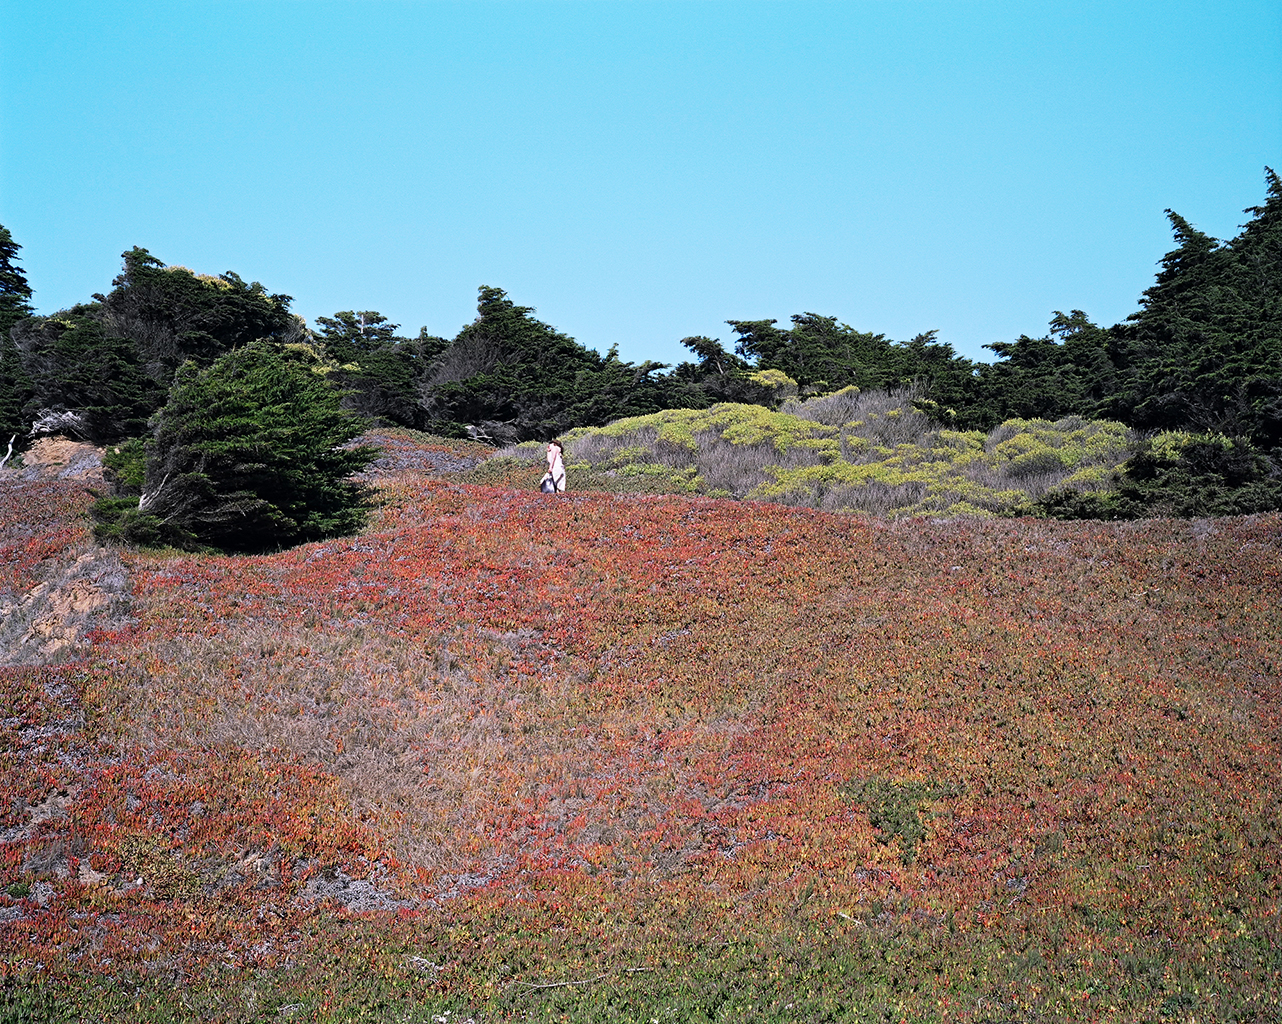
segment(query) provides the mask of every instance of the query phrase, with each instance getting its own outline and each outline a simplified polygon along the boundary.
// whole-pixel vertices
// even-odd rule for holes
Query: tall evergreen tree
[[[13,368],[13,352],[0,347],[0,415],[14,403],[5,394],[20,391],[24,432],[37,420],[75,431],[98,444],[144,433],[147,419],[163,402],[178,366],[189,359],[204,367],[230,348],[262,339],[283,343],[307,338],[306,326],[288,311],[289,296],[267,294],[261,284],[248,284],[232,271],[215,278],[180,267],[167,267],[144,250],[136,247],[123,255],[124,267],[111,292],[50,317],[31,317],[18,321],[9,333],[16,346],[22,377]]]
[[[333,317],[318,317],[319,335],[327,356],[338,364],[332,380],[342,391],[345,407],[376,420],[417,428],[426,425],[426,414],[419,401],[421,382],[432,360],[448,347],[449,342],[428,334],[425,327],[414,340],[395,334],[398,326],[376,311],[349,311],[336,312]]]
[[[148,446],[145,495],[139,510],[174,541],[245,551],[265,550],[359,529],[367,513],[364,489],[350,478],[371,460],[372,449],[349,444],[362,432],[364,421],[340,409],[338,395],[308,363],[306,353],[289,354],[267,341],[236,348],[203,370],[191,361],[180,370],[167,401],[156,418],[153,438]]]
[[[1238,290],[1247,298],[1240,308],[1246,314],[1229,328],[1239,337],[1239,367],[1247,378],[1242,384],[1243,399],[1249,408],[1251,433],[1259,444],[1274,449],[1282,448],[1282,179],[1270,168],[1266,168],[1267,192],[1265,204],[1246,209],[1251,218],[1231,244]]]
[[[167,266],[144,249],[136,247],[123,254],[124,267],[109,294],[93,296],[101,305],[101,316],[108,331],[115,336],[129,339],[137,348],[139,360],[153,378],[167,389],[178,366],[190,359],[203,367],[233,348],[259,339],[284,343],[306,339],[306,326],[289,311],[289,295],[269,294],[259,282],[247,283],[231,270],[219,276],[197,274],[187,268]]]
[[[695,360],[678,363],[662,381],[665,389],[665,408],[705,408],[720,402],[752,403],[764,400],[762,389],[749,379],[750,365],[738,354],[726,351],[719,340],[700,335],[683,338],[681,344],[693,354]]]
[[[11,328],[35,313],[30,302],[32,293],[23,270],[18,264],[17,254],[21,246],[13,240],[9,230],[0,224],[0,449],[6,451],[10,438],[14,440],[15,447],[22,447],[29,425],[24,422],[22,413],[31,396],[31,382],[18,348],[11,336]]]
[[[974,371],[973,363],[957,355],[950,345],[939,342],[935,331],[922,332],[907,343],[893,341],[885,335],[858,331],[834,318],[808,312],[791,316],[792,326],[784,331],[772,320],[728,322],[739,336],[735,353],[758,370],[780,370],[807,391],[832,391],[852,385],[862,389],[893,389],[913,387],[920,399],[929,400],[936,414],[950,416],[972,399],[970,379]]]
[[[1268,194],[1265,205],[1246,210],[1253,216],[1240,235],[1225,245],[1198,230],[1173,211],[1167,211],[1178,246],[1164,257],[1154,285],[1144,291],[1140,309],[1117,328],[1117,359],[1122,380],[1118,411],[1136,426],[1155,428],[1187,428],[1249,438],[1267,449],[1282,444],[1282,220],[1282,182],[1267,168]]]
[[[1068,315],[1056,310],[1047,335],[1035,338],[1024,334],[1013,342],[996,342],[985,345],[999,357],[992,364],[981,364],[963,390],[966,396],[960,422],[970,428],[987,429],[1009,418],[1039,418],[1055,420],[1070,414],[1093,416],[1108,411],[1116,384],[1116,372],[1111,355],[1113,334],[1093,324],[1082,310],[1072,310]]]
[[[897,343],[893,351],[899,359],[896,384],[902,387],[910,384],[918,389],[920,399],[928,403],[921,408],[936,417],[955,424],[972,385],[977,366],[969,360],[958,355],[950,344],[938,340],[936,330],[930,330],[919,334],[906,343]]]
[[[433,429],[456,433],[471,425],[496,440],[519,440],[551,437],[575,425],[593,425],[640,410],[650,411],[662,405],[663,386],[650,376],[663,365],[649,362],[639,367],[619,361],[616,353],[603,357],[534,317],[534,309],[515,305],[502,289],[483,285],[479,290],[478,315],[435,360],[422,385],[422,402]],[[617,396],[617,403],[608,408],[602,394]]]
[[[18,264],[17,253],[22,247],[12,239],[11,232],[0,224],[0,337],[7,336],[11,327],[20,320],[33,315],[34,311],[30,301],[32,293],[24,271]]]
[[[96,444],[107,444],[145,432],[148,419],[164,399],[165,389],[145,372],[132,341],[113,334],[104,324],[99,304],[80,305],[49,317],[31,318],[16,325],[12,332],[17,348],[21,350],[24,370],[29,376],[28,396],[21,414],[27,427],[39,420],[57,417],[61,430],[75,433]]]
[[[30,377],[26,371],[20,350],[7,330],[0,333],[0,446],[5,452],[10,441],[19,449],[25,447],[25,434],[30,427],[23,415],[23,410],[31,398],[32,388]]]
[[[735,352],[758,369],[778,369],[797,381],[802,388],[833,390],[852,385],[867,389],[890,386],[898,383],[891,341],[883,335],[861,332],[841,323],[835,318],[808,312],[791,316],[792,328],[778,329],[774,320],[728,322],[739,336]]]
[[[364,311],[358,312],[349,310],[335,313],[333,317],[318,317],[319,335],[328,355],[340,364],[358,362],[361,356],[367,354],[383,344],[393,343],[400,340],[396,333],[398,326],[376,311]]]

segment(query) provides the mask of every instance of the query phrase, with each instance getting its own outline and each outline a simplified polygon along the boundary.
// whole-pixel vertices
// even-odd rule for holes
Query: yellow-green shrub
[[[603,428],[576,430],[567,435],[567,454],[624,487],[634,480],[649,492],[660,486],[673,490],[773,501],[820,508],[890,513],[1010,514],[1056,486],[1095,490],[1107,487],[1112,473],[1126,458],[1131,433],[1122,424],[1071,417],[1056,422],[1013,419],[987,433],[939,429],[912,405],[910,393],[863,392],[852,388],[805,400],[789,399],[776,411],[755,405],[728,403],[701,410],[673,410],[617,421]],[[1182,443],[1176,434],[1161,442],[1173,446]]]

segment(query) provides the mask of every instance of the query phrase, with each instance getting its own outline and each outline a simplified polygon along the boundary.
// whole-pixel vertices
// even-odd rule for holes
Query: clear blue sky
[[[230,270],[291,296],[308,322],[342,309],[378,309],[413,335],[421,326],[449,338],[474,317],[477,286],[496,285],[547,322],[601,352],[616,343],[624,360],[680,361],[684,335],[734,338],[724,320],[778,318],[810,310],[901,340],[932,328],[966,356],[992,358],[982,344],[1043,332],[1054,310],[1080,308],[1105,326],[1130,314],[1172,240],[1163,210],[1169,206],[1215,237],[1232,237],[1265,193],[1264,165],[1282,170],[1282,5],[1273,0],[985,2],[914,0],[743,2],[286,0],[179,2],[0,0],[0,221],[14,233],[39,311],[49,313],[109,289],[124,250],[138,244],[162,260],[212,274]]]

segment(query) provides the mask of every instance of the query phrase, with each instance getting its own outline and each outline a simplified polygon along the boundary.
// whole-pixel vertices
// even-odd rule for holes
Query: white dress
[[[547,454],[548,472],[558,493],[566,491],[566,477],[561,449],[554,445],[549,445]]]

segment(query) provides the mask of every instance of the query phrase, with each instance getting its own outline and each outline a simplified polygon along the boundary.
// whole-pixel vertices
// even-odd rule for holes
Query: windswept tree
[[[605,357],[533,317],[534,309],[515,305],[502,289],[482,285],[479,290],[478,315],[435,360],[422,385],[422,402],[432,428],[454,434],[470,426],[497,440],[521,440],[551,437],[575,425],[596,425],[615,418],[664,408],[664,386],[652,376],[664,366],[650,361],[637,366],[619,360],[616,350]]]
[[[1140,309],[1115,329],[1119,383],[1115,414],[1140,428],[1184,428],[1246,438],[1266,449],[1282,447],[1282,181],[1272,169],[1266,168],[1267,196],[1264,205],[1246,209],[1251,218],[1237,237],[1225,244],[1209,236],[1174,211],[1166,211],[1178,246],[1164,257],[1154,284],[1141,296]]]
[[[65,433],[98,444],[108,444],[146,432],[148,417],[163,403],[166,389],[141,366],[137,349],[129,340],[112,333],[103,321],[99,304],[77,306],[51,316],[27,319],[13,328],[28,379],[27,399],[23,411],[23,429]]]
[[[934,330],[922,333],[906,343],[893,341],[885,335],[859,331],[831,317],[809,312],[791,316],[792,327],[781,330],[775,320],[727,321],[738,336],[736,355],[757,370],[778,370],[797,382],[803,393],[833,392],[852,385],[864,390],[913,387],[923,398],[932,400],[937,408],[952,407],[965,399],[973,365],[955,353],[951,346],[938,341]]]
[[[229,350],[254,341],[271,340],[284,344],[306,339],[306,324],[289,311],[290,295],[271,294],[258,282],[248,283],[232,271],[219,275],[198,274],[182,266],[168,266],[138,246],[123,254],[123,272],[114,279],[111,293],[93,296],[100,305],[99,315],[110,334],[130,340],[137,349],[140,362],[157,382],[167,389],[177,368],[189,359],[204,367]]]
[[[12,239],[11,232],[0,224],[0,335],[7,335],[13,324],[20,320],[33,315],[34,311],[30,301],[32,293],[24,271],[18,264],[17,253],[22,247]]]
[[[72,432],[103,445],[143,432],[147,420],[164,401],[178,367],[188,360],[203,368],[232,348],[264,339],[281,345],[307,339],[306,324],[289,312],[289,296],[268,294],[260,283],[248,284],[232,272],[215,277],[165,265],[142,248],[123,253],[124,267],[111,292],[50,316],[21,318],[9,332],[26,380],[21,416],[22,432]],[[10,358],[0,350],[0,378]]]
[[[752,361],[758,370],[779,369],[803,388],[833,390],[852,385],[865,389],[901,383],[890,379],[895,369],[890,354],[892,342],[883,335],[860,332],[833,318],[809,312],[792,316],[792,328],[779,329],[774,320],[748,321],[728,321],[739,337],[735,350],[744,359]]]
[[[7,446],[11,441],[17,448],[25,447],[25,435],[30,426],[22,414],[31,396],[32,388],[30,377],[26,370],[22,356],[16,344],[7,330],[0,334],[0,447]]]
[[[342,390],[344,406],[372,419],[409,427],[423,427],[427,415],[419,402],[421,382],[433,359],[449,346],[447,340],[429,335],[425,327],[414,340],[397,335],[398,326],[376,311],[347,311],[336,312],[333,317],[317,317],[318,336],[328,357],[338,365],[331,380]]]
[[[986,430],[1010,418],[1057,420],[1069,414],[1097,416],[1112,412],[1118,376],[1113,359],[1115,340],[1113,333],[1092,323],[1082,310],[1073,310],[1067,314],[1057,310],[1050,322],[1048,335],[1037,337],[1022,335],[1013,342],[996,342],[985,345],[999,357],[994,363],[980,364],[973,378],[963,386],[965,406],[959,419],[961,425]]]
[[[387,317],[375,311],[348,311],[335,312],[333,317],[318,317],[316,321],[319,326],[318,335],[325,347],[328,356],[341,364],[358,362],[360,358],[375,350],[380,346],[402,340],[396,333],[399,325],[388,321]]]
[[[11,337],[11,327],[35,313],[30,301],[32,293],[24,271],[18,264],[17,254],[21,246],[14,241],[8,229],[0,224],[0,446],[5,446],[12,437],[17,444],[27,429],[22,416],[23,409],[30,397],[31,382],[16,344]]]
[[[681,344],[690,351],[694,358],[677,364],[664,379],[669,408],[705,408],[720,402],[751,403],[764,401],[764,391],[749,379],[750,365],[739,356],[726,350],[719,340],[703,336],[692,336],[681,339]]]
[[[351,478],[371,461],[373,449],[350,444],[363,430],[363,420],[340,408],[338,393],[315,370],[315,359],[302,348],[289,352],[268,342],[255,342],[228,352],[204,370],[192,361],[181,367],[167,401],[156,418],[147,451],[146,481],[137,516],[116,534],[155,537],[186,546],[206,546],[231,551],[264,551],[359,529],[367,517],[366,489]]]

